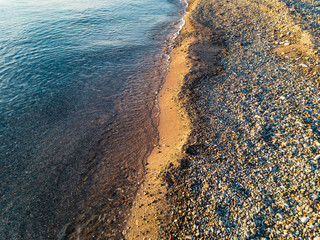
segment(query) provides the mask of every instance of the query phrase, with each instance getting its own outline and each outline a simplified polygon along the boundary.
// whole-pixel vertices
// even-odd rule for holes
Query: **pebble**
[[[308,226],[310,227],[308,228],[314,229],[315,227],[316,226],[312,224]]]
[[[304,68],[308,68],[308,65],[302,63],[298,65]]]
[[[260,12],[263,8],[257,8],[256,1],[246,0],[231,1],[217,0],[200,0],[200,9],[214,8],[209,16],[200,10],[194,19],[205,19],[205,26],[215,26],[224,31],[221,37],[218,32],[206,34],[210,37],[210,42],[206,43],[204,52],[220,49],[224,43],[228,52],[222,57],[215,52],[210,52],[210,58],[198,50],[202,48],[196,44],[190,54],[211,66],[213,59],[221,59],[221,75],[213,74],[206,68],[193,69],[186,78],[185,89],[182,93],[186,98],[186,107],[193,124],[193,130],[190,136],[190,144],[185,147],[198,146],[196,154],[185,156],[184,162],[189,162],[171,170],[172,177],[169,189],[174,212],[171,223],[177,219],[171,230],[173,239],[185,239],[181,236],[192,236],[196,239],[318,239],[320,226],[320,210],[319,200],[320,185],[319,174],[320,158],[318,144],[320,137],[319,125],[320,107],[319,88],[302,68],[312,68],[318,60],[302,54],[284,60],[273,53],[274,43],[278,45],[295,44],[296,36],[300,36],[308,30],[293,27],[291,19],[281,25],[288,16],[292,16],[284,2],[293,4],[303,2],[299,0],[268,0],[258,1],[261,5],[270,4],[274,12]],[[258,15],[262,18],[259,21],[254,17]],[[299,51],[298,45],[294,51]]]
[[[303,217],[300,219],[302,223],[304,223],[308,222],[310,218],[308,217]]]

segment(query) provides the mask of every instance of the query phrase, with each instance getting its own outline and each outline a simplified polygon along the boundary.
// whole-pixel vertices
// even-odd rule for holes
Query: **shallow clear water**
[[[156,109],[154,103],[165,72],[166,60],[163,54],[168,45],[165,41],[175,30],[174,24],[180,19],[181,3],[177,0],[44,0],[0,0],[0,192],[2,197],[0,201],[0,239],[48,239],[76,237],[102,239],[109,237],[121,238],[120,230],[143,172],[143,161],[150,151],[156,141]]]

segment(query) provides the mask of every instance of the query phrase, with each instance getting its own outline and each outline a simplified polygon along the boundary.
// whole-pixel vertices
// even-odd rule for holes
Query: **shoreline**
[[[190,3],[192,7],[186,19],[186,24],[176,40],[175,47],[170,55],[172,60],[166,82],[159,96],[161,112],[160,119],[160,143],[150,156],[146,180],[137,197],[128,226],[127,239],[313,239],[320,240],[320,130],[320,110],[319,39],[298,8],[289,8],[285,5],[292,0],[241,0],[237,1],[209,0],[197,0]],[[171,107],[163,103],[168,102],[174,103],[173,98],[185,109],[184,115],[189,119],[188,132],[183,139],[172,138],[180,141],[171,156],[166,155],[173,145],[167,144],[165,123],[174,127],[177,122],[171,122],[166,113]],[[174,78],[177,82],[174,72],[182,81],[178,88],[167,85]],[[179,66],[184,66],[184,71],[178,72]],[[175,134],[177,129],[168,132]]]
[[[159,144],[155,146],[147,160],[146,169],[146,176],[142,183],[132,207],[125,229],[123,233],[126,239],[162,239],[166,234],[163,227],[169,225],[170,214],[169,210],[171,209],[167,200],[167,187],[164,183],[164,174],[170,165],[178,166],[178,161],[184,154],[182,150],[190,133],[190,124],[189,119],[179,99],[179,95],[184,84],[184,79],[191,68],[190,62],[188,59],[188,49],[194,40],[192,36],[181,40],[180,36],[190,32],[194,31],[189,18],[190,13],[193,9],[194,1],[189,1],[185,18],[184,17],[185,24],[180,31],[180,33],[175,40],[173,49],[169,52],[170,62],[166,78],[164,84],[159,93],[158,100],[160,111],[158,131],[159,131]]]

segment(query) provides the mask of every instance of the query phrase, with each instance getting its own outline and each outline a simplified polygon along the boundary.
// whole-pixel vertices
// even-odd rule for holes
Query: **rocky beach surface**
[[[167,200],[170,205],[170,209],[163,218],[168,220],[159,223],[163,239],[320,239],[320,124],[319,57],[320,1],[286,0],[197,0],[190,3],[194,6],[189,16],[190,24],[194,27],[183,31],[176,41],[177,48],[190,38],[194,38],[188,49],[188,63],[191,69],[185,77],[180,99],[190,118],[191,132],[179,164],[172,164],[161,174],[167,185]]]

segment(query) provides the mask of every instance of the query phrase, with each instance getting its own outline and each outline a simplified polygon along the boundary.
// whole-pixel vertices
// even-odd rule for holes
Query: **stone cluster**
[[[173,205],[171,225],[166,228],[167,237],[173,239],[320,239],[320,94],[317,75],[305,70],[301,64],[316,66],[316,55],[312,55],[303,48],[293,57],[284,58],[274,53],[283,37],[274,31],[278,25],[271,23],[266,8],[272,9],[272,4],[287,7],[281,1],[271,0],[267,1],[241,0],[235,1],[209,0],[200,3],[193,17],[200,25],[211,28],[216,39],[218,33],[225,43],[224,50],[219,51],[220,65],[221,70],[213,74],[199,68],[186,76],[186,86],[182,96],[194,127],[186,151],[186,155],[181,161],[179,167],[170,167],[164,177],[168,183],[169,199]],[[199,63],[200,48],[190,48],[190,57]],[[297,33],[282,44],[286,46],[298,41],[295,37],[303,35]],[[316,43],[319,39],[311,34],[314,38],[312,42]],[[211,48],[217,47],[213,41]]]

